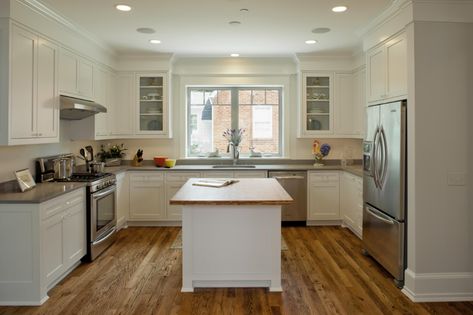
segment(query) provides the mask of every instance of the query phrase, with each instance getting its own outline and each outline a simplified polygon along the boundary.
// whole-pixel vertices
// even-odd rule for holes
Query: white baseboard
[[[342,222],[342,220],[307,220],[307,226],[341,226]]]
[[[117,230],[121,230],[121,229],[129,227],[127,225],[127,221],[125,217],[124,217],[117,219]]]
[[[414,302],[439,302],[462,301],[473,301],[473,273],[425,273],[419,274],[407,269],[405,272],[405,284],[402,292]]]

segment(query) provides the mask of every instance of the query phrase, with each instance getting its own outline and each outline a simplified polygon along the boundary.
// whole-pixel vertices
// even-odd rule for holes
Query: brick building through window
[[[237,129],[242,127],[245,131],[240,146],[242,156],[249,155],[251,147],[267,156],[281,156],[281,107],[282,89],[278,87],[234,87],[216,88],[188,87],[188,141],[187,156],[206,156],[217,149],[221,155],[226,155],[228,142],[223,136],[223,132],[227,129]]]

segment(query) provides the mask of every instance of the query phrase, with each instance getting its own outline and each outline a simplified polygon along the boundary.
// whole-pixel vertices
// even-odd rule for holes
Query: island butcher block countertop
[[[170,201],[170,205],[282,205],[292,203],[293,199],[282,187],[277,180],[271,178],[239,179],[239,181],[230,185],[218,188],[213,187],[197,186],[193,185],[193,183],[204,179],[193,178],[188,180],[185,184]]]

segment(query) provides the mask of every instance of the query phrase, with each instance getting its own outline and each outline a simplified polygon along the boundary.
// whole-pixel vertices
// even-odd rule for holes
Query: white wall
[[[406,290],[419,301],[425,297],[434,301],[436,296],[440,296],[442,300],[473,298],[473,229],[471,189],[472,142],[472,65],[473,59],[472,40],[473,28],[471,24],[461,23],[417,22],[408,26],[408,37],[411,69],[409,74],[408,133],[408,260],[406,276]],[[467,180],[467,184],[460,186],[448,185],[447,178],[453,174],[463,174]]]

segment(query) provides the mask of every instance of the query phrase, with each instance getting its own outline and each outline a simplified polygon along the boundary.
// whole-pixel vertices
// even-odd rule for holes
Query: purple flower
[[[320,152],[322,155],[324,157],[328,155],[331,149],[330,145],[328,144],[322,144],[320,150]]]

